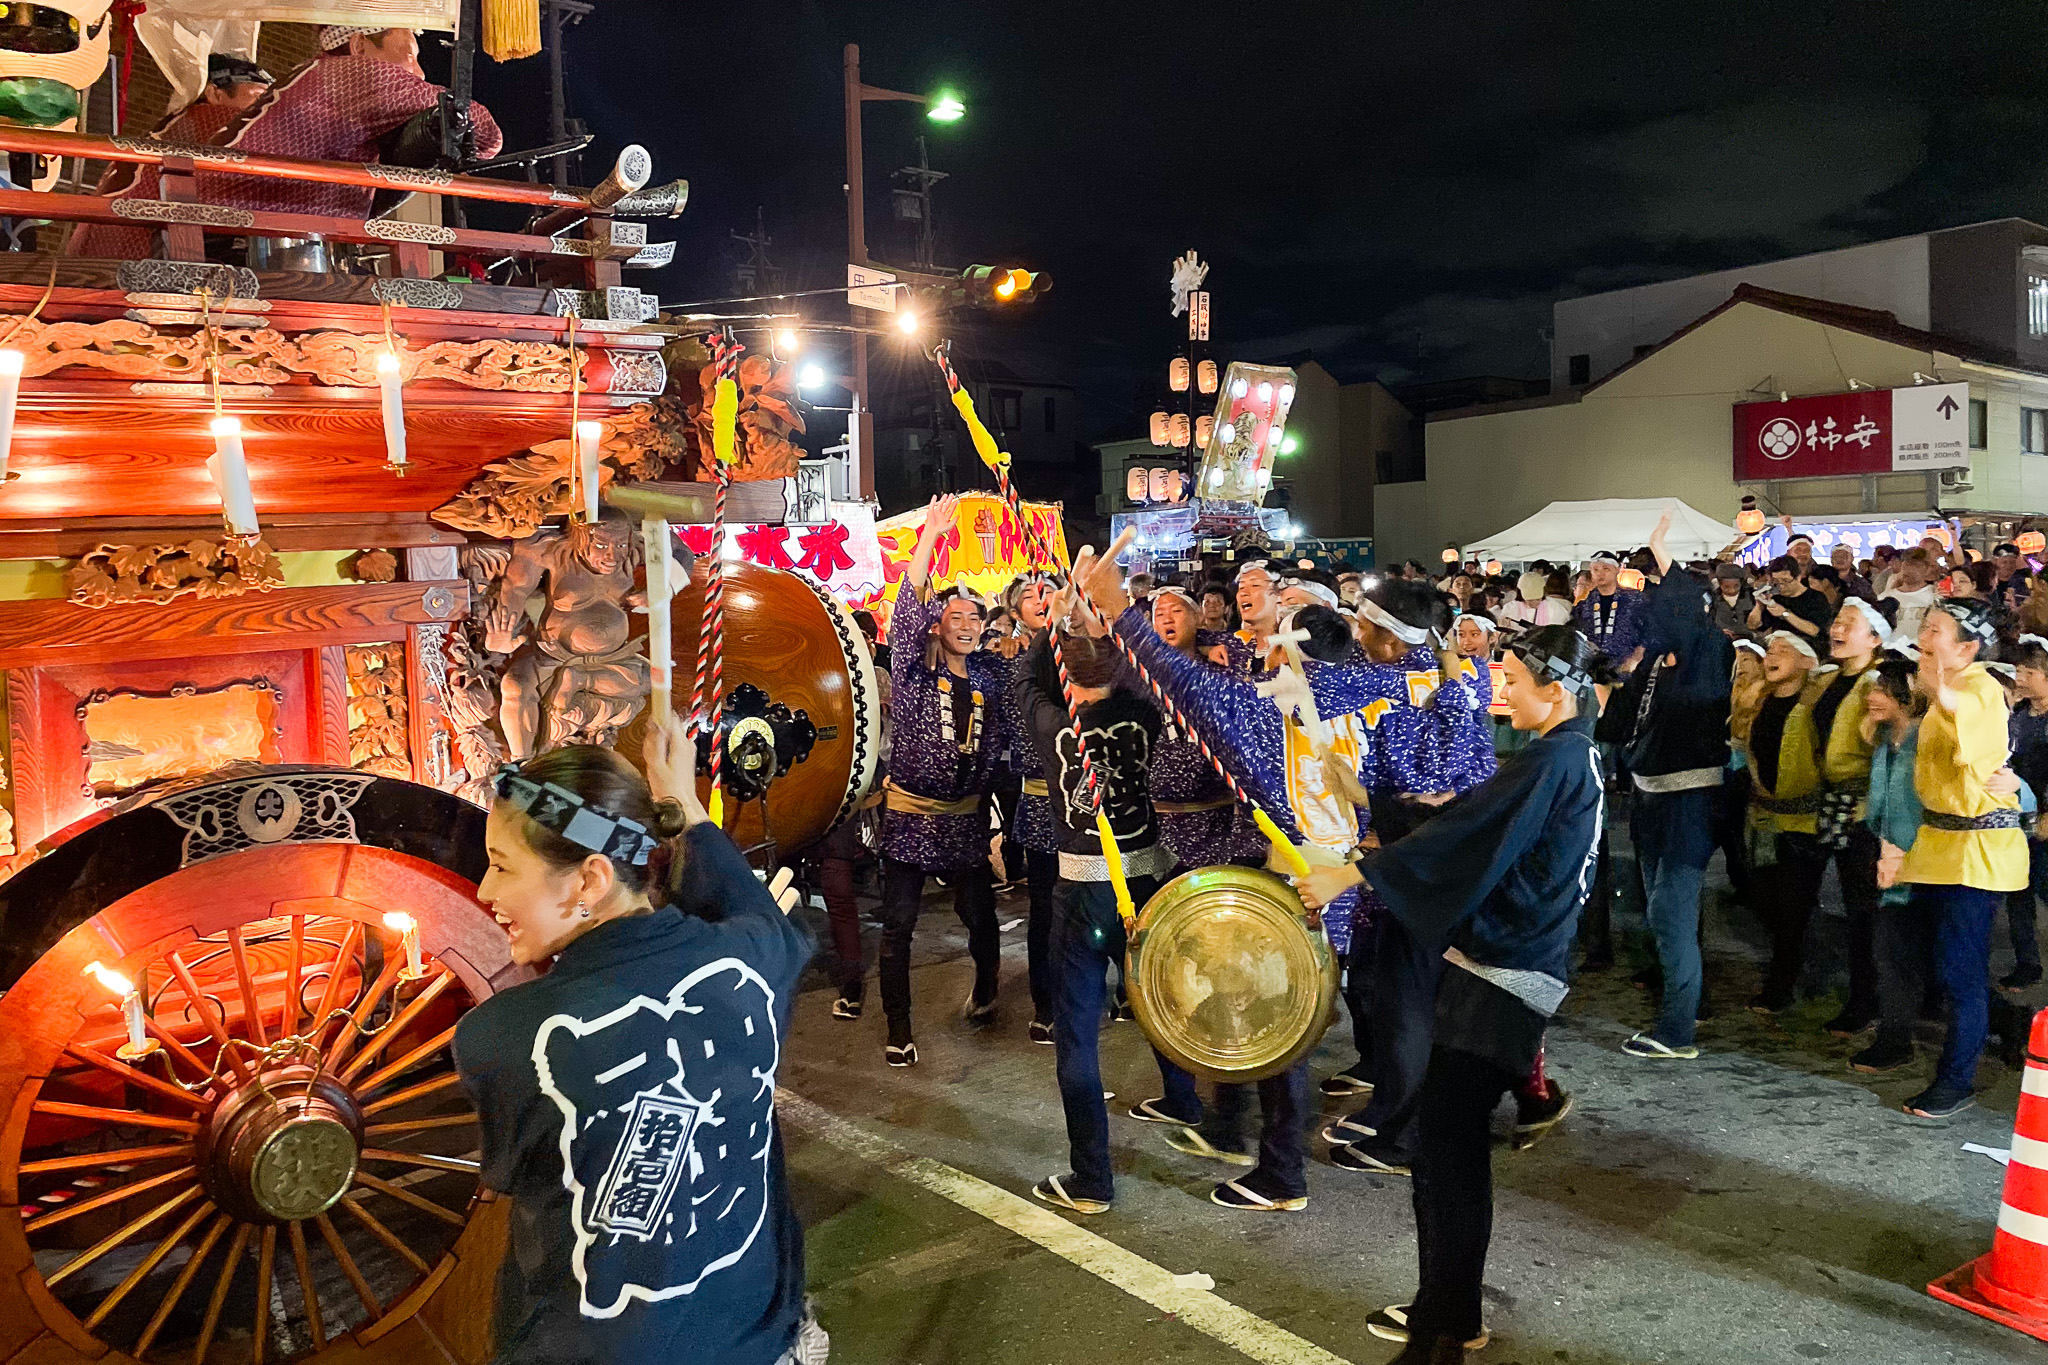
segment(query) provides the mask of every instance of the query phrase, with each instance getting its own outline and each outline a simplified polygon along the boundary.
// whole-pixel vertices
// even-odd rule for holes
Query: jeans
[[[1490,1117],[1501,1096],[1524,1080],[1474,1055],[1437,1048],[1429,1062],[1418,1119],[1418,1143],[1412,1164],[1414,1209],[1418,1239],[1419,1288],[1408,1314],[1411,1342],[1423,1345],[1435,1336],[1461,1342],[1476,1336],[1482,1324],[1481,1289],[1493,1218]]]
[[[1805,940],[1828,862],[1833,859],[1838,870],[1848,922],[1849,994],[1845,1013],[1862,1020],[1876,1014],[1875,912],[1879,893],[1876,880],[1878,840],[1865,825],[1854,825],[1847,849],[1829,850],[1813,835],[1782,833],[1776,839],[1777,865],[1760,886],[1766,922],[1773,937],[1772,958],[1764,980],[1764,996],[1773,1003],[1790,1003],[1801,974]]]
[[[1226,1151],[1243,1150],[1250,1092],[1256,1089],[1261,1113],[1257,1166],[1246,1179],[1255,1190],[1269,1198],[1292,1198],[1307,1195],[1304,1129],[1310,1109],[1310,1071],[1305,1061],[1276,1076],[1252,1084],[1218,1084],[1213,1103],[1205,1113],[1199,1131],[1213,1146]]]
[[[2036,925],[2036,898],[2048,898],[2048,842],[2030,839],[2028,844],[2030,859],[2030,879],[2028,888],[2007,894],[2006,905],[2010,938],[2016,967],[2040,969],[2042,963]]]
[[[1377,1131],[1376,1150],[1380,1155],[1404,1156],[1413,1148],[1415,1121],[1433,1046],[1437,988],[1445,964],[1440,953],[1420,948],[1392,915],[1383,915],[1375,931],[1370,962],[1372,1042],[1370,1077],[1375,1089],[1357,1121]],[[1355,974],[1362,964],[1355,949],[1351,966]]]
[[[1122,961],[1126,948],[1125,934],[1110,883],[1060,881],[1055,898],[1060,913],[1051,943],[1058,992],[1055,1028],[1055,1067],[1068,1136],[1073,1177],[1067,1192],[1078,1197],[1108,1201],[1113,1198],[1108,1119],[1102,1088],[1098,1043],[1104,1016],[1106,968],[1111,961]],[[1132,895],[1141,903],[1157,888],[1149,877],[1131,880]],[[1170,1100],[1173,1078],[1168,1075]]]
[[[1915,886],[1910,908],[1933,920],[1935,927],[1935,970],[1947,996],[1948,1025],[1936,1071],[1936,1086],[1942,1089],[1970,1093],[1989,1028],[1989,936],[2002,893],[1963,886]]]
[[[920,910],[926,870],[916,865],[883,858],[883,928],[879,958],[879,982],[892,1045],[911,1041],[910,945]],[[953,886],[955,911],[969,935],[969,950],[976,969],[972,1000],[979,1006],[992,1002],[996,996],[999,961],[999,947],[991,869],[985,862],[967,868],[948,870],[946,876]]]
[[[1879,1052],[1902,1053],[1910,1051],[1915,1027],[1928,993],[1928,984],[1935,962],[1936,919],[1917,901],[1905,903],[1881,902],[1876,915],[1876,976],[1879,1029],[1873,1048]]]
[[[1055,903],[1055,891],[1058,879],[1058,856],[1056,852],[1027,849],[1024,853],[1024,865],[1028,869],[1029,897],[1027,932],[1028,977],[1034,1020],[1050,1024],[1056,1012],[1055,969],[1051,959],[1051,940],[1058,913]]]
[[[1702,788],[1672,793],[1635,792],[1631,809],[1631,830],[1645,890],[1645,915],[1656,946],[1663,983],[1662,1010],[1651,1035],[1668,1047],[1681,1047],[1693,1044],[1702,985],[1702,960],[1699,947],[1700,897],[1705,868],[1713,849],[1712,815],[1719,788]]]

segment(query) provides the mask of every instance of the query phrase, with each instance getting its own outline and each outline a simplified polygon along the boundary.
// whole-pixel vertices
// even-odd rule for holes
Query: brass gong
[[[1130,1003],[1146,1037],[1160,1053],[1195,1075],[1222,1082],[1253,1082],[1284,1072],[1314,1048],[1333,1020],[1339,969],[1324,933],[1308,927],[1300,898],[1285,880],[1261,870],[1225,865],[1199,869],[1180,875],[1157,892],[1140,913],[1129,946],[1125,975]]]

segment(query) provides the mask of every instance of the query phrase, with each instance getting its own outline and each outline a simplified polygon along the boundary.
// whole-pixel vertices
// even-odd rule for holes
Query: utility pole
[[[846,175],[849,262],[861,266],[869,264],[865,239],[862,140],[862,88],[859,46],[847,43],[843,58],[847,164]],[[853,333],[853,409],[849,417],[849,481],[856,498],[866,499],[875,496],[874,443],[875,428],[869,406],[867,340],[863,331]]]
[[[897,218],[902,219],[914,213],[919,223],[917,246],[913,264],[920,270],[930,271],[934,268],[935,240],[932,187],[948,177],[948,173],[935,171],[929,165],[926,137],[917,137],[918,162],[916,166],[899,168],[894,174],[908,186],[897,190]]]
[[[549,105],[549,140],[551,145],[558,145],[571,139],[570,121],[567,115],[566,82],[564,64],[564,33],[567,26],[580,23],[594,8],[587,0],[544,0],[546,11],[543,32],[548,59]],[[559,188],[571,185],[572,160],[580,165],[580,154],[553,158],[552,179]]]
[[[765,210],[757,205],[757,224],[754,234],[730,233],[734,241],[748,248],[748,258],[735,266],[734,293],[742,296],[779,293],[783,284],[782,272],[768,257],[767,249],[773,242],[765,230]]]

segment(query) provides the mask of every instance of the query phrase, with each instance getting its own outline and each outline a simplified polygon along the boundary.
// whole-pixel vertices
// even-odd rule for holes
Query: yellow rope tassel
[[[501,63],[536,55],[541,51],[539,0],[483,0],[480,32],[481,46],[491,59]]]
[[[736,443],[737,387],[733,380],[727,378],[716,381],[712,407],[713,427],[713,447],[716,459],[722,464],[734,465],[738,458]]]
[[[1135,920],[1136,910],[1126,877],[1121,852],[1105,812],[1098,810],[1095,816],[1098,833],[1121,919],[1128,926]]]
[[[952,401],[968,428],[971,439],[981,460],[991,471],[1007,468],[1010,463],[1010,456],[1000,450],[994,438],[979,417],[971,397],[963,387],[951,394]]]
[[[723,829],[723,795],[722,788],[713,788],[707,810],[710,821],[715,826]]]
[[[1300,850],[1283,833],[1263,808],[1253,807],[1254,821],[1277,853],[1282,857],[1297,876],[1307,876],[1310,871],[1309,865]]]

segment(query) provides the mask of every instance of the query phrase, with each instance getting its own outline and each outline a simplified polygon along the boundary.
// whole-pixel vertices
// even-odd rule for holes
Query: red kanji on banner
[[[1013,563],[1025,554],[1024,536],[1015,516],[1005,507],[1000,519],[998,529],[1000,552],[1004,563]]]
[[[686,547],[695,555],[701,557],[710,554],[712,550],[712,526],[699,524],[678,526],[677,531]]]
[[[798,540],[802,554],[797,566],[822,579],[828,579],[840,571],[853,568],[856,562],[847,551],[848,528],[834,520],[802,534]]]
[[[780,526],[757,525],[740,532],[736,538],[741,554],[749,561],[765,567],[787,569],[795,567],[786,550],[788,528]]]

